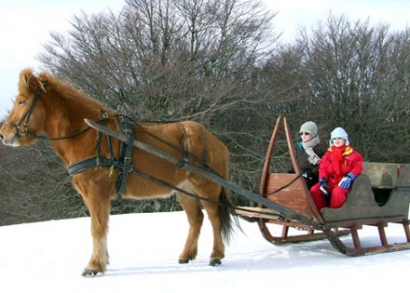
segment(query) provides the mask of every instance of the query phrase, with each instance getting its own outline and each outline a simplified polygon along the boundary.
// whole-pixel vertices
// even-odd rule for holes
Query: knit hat
[[[350,145],[347,132],[341,127],[336,127],[331,133],[331,138],[329,142],[330,146],[333,146],[333,139],[336,138],[343,138],[345,141],[345,145]]]
[[[302,126],[301,125],[299,133],[305,132],[309,133],[313,136],[311,137],[316,137],[317,135],[318,130],[317,126],[314,122],[310,121],[303,123]]]

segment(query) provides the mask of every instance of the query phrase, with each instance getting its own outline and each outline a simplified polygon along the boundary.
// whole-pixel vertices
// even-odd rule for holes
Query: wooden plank
[[[383,189],[392,189],[396,187],[398,175],[399,164],[381,163],[368,162],[364,162],[363,165],[364,169],[362,174],[366,174],[369,177],[372,187]]]
[[[363,165],[364,167],[363,174],[365,174],[369,177],[371,184],[372,188],[385,189],[410,188],[410,180],[409,176],[410,172],[410,164],[383,163],[371,162],[364,162]]]
[[[302,176],[294,180],[297,176],[296,174],[278,173],[271,173],[268,177],[267,184],[265,188],[267,194],[266,198],[271,201],[275,202],[288,208],[296,212],[297,213],[309,218],[315,218],[315,214],[311,208],[307,199],[307,196],[311,196],[305,193],[305,188]],[[295,181],[292,183],[290,182]]]
[[[253,218],[273,219],[277,220],[277,219],[281,218],[280,215],[275,214],[273,210],[268,208],[256,207],[251,207],[243,206],[235,209],[235,213],[242,216]]]

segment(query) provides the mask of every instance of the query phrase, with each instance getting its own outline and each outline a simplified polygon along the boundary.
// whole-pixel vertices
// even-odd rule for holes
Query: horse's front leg
[[[93,248],[91,258],[88,264],[81,275],[85,276],[94,276],[99,273],[104,273],[108,263],[107,237],[110,207],[110,201],[108,196],[106,197],[96,193],[83,197],[90,214],[91,224],[91,231],[93,242]]]

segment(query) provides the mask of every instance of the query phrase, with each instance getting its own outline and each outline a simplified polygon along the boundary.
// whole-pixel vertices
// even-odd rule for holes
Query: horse
[[[137,123],[131,120],[128,127],[123,127],[125,118],[115,110],[103,106],[101,102],[83,93],[66,81],[46,72],[35,74],[32,69],[26,68],[19,73],[18,92],[11,110],[0,129],[0,138],[4,145],[15,147],[31,145],[40,139],[48,140],[56,153],[64,162],[71,176],[73,186],[80,195],[89,212],[91,224],[92,246],[91,258],[83,271],[82,276],[93,276],[106,273],[109,256],[107,248],[107,235],[111,203],[118,195],[125,198],[140,199],[166,198],[175,195],[186,214],[189,225],[186,241],[178,260],[182,264],[194,260],[197,254],[199,236],[204,216],[202,209],[206,211],[213,230],[213,245],[209,265],[214,266],[220,265],[225,253],[225,244],[231,236],[235,217],[230,202],[228,189],[183,169],[137,147],[126,147],[132,144],[132,138],[127,144],[89,127],[84,120],[88,119],[101,124],[115,131],[128,131],[141,142],[200,167],[208,168],[228,181],[229,175],[229,151],[226,145],[201,124],[193,121],[187,121],[164,123]],[[125,148],[125,157],[121,157]]]

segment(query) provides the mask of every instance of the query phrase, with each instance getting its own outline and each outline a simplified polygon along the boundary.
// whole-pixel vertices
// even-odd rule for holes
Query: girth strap
[[[116,186],[117,196],[120,197],[120,194],[125,190],[127,183],[128,174],[132,172],[133,168],[131,164],[131,157],[132,153],[134,136],[133,129],[133,124],[130,118],[124,115],[120,115],[120,122],[121,132],[125,134],[128,138],[126,144],[125,142],[121,142],[119,161],[123,168],[120,168]]]
[[[71,176],[77,173],[79,173],[91,168],[98,167],[98,166],[105,167],[112,167],[120,169],[122,168],[122,164],[120,162],[113,160],[105,158],[101,158],[93,157],[78,162],[71,165],[67,168],[68,174]]]
[[[179,122],[178,124],[182,130],[184,135],[184,147],[183,151],[184,153],[184,157],[179,160],[177,164],[178,169],[179,168],[182,168],[189,162],[192,157],[192,153],[189,152],[189,148],[187,138],[187,133],[185,128],[183,124]]]

